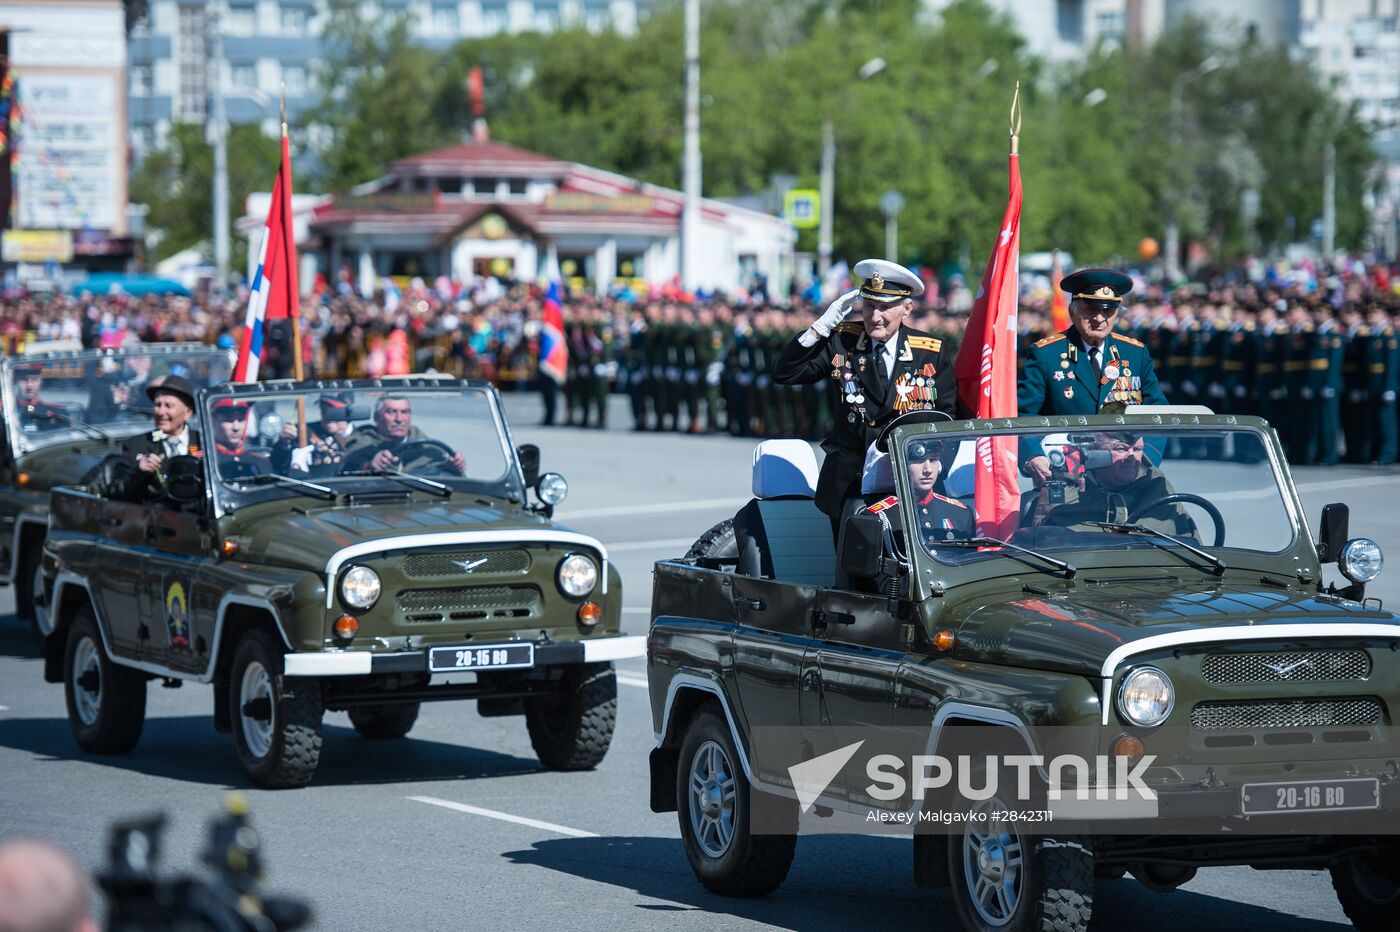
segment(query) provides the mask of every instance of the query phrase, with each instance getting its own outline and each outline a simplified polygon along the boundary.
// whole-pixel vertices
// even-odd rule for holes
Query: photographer
[[[52,843],[36,839],[13,839],[0,844],[0,932],[95,932],[99,928],[90,915],[86,876],[67,853]]]

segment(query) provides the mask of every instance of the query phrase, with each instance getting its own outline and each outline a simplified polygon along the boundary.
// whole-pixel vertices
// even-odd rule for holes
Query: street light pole
[[[216,273],[213,292],[220,300],[227,296],[230,248],[229,237],[229,186],[227,156],[227,124],[222,80],[225,62],[222,35],[222,2],[214,2],[209,5],[210,20],[209,27],[211,46],[207,67],[212,68],[210,133],[212,138],[214,170],[213,185],[213,244]]]
[[[1322,238],[1322,251],[1324,261],[1331,262],[1335,248],[1336,214],[1335,192],[1336,158],[1335,144],[1329,134],[1324,156],[1323,211]]]
[[[829,114],[822,122],[822,146],[819,179],[820,211],[818,238],[818,277],[824,280],[830,270],[833,251],[834,202],[836,147],[833,118]],[[861,80],[869,79],[885,69],[886,63],[882,57],[876,57],[865,62],[857,71],[857,78]]]
[[[889,190],[882,195],[880,206],[886,218],[886,229],[885,258],[892,262],[898,262],[898,216],[904,205],[904,197],[897,191]]]
[[[701,223],[702,167],[700,144],[700,57],[699,0],[685,0],[685,70],[686,76],[684,132],[683,181],[684,204],[682,221],[681,252],[682,280],[686,289],[693,292],[701,286],[699,231]]]
[[[1181,274],[1179,258],[1180,249],[1178,224],[1175,201],[1180,195],[1179,185],[1180,159],[1179,155],[1183,137],[1183,97],[1185,85],[1219,68],[1223,62],[1211,55],[1195,67],[1179,74],[1172,81],[1170,93],[1170,139],[1173,161],[1165,207],[1164,252],[1164,276],[1169,287],[1177,281]]]

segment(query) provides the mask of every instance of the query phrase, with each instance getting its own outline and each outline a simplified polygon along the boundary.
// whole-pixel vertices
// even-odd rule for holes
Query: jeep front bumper
[[[284,675],[295,677],[323,677],[383,674],[429,673],[428,649],[388,653],[353,650],[288,653],[284,657]],[[645,656],[646,636],[637,635],[589,639],[571,642],[535,643],[533,667],[605,662]]]

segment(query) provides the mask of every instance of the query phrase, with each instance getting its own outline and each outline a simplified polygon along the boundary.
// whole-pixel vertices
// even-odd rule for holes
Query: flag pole
[[[305,379],[304,372],[299,307],[300,294],[293,294],[288,297],[292,331],[293,367],[293,378],[299,382]],[[304,394],[297,397],[298,447],[307,446],[307,426]],[[292,218],[292,202],[290,185],[283,187],[282,194],[284,198],[283,213],[287,226],[285,233],[288,237],[293,235],[294,225]],[[285,141],[288,137],[288,129],[285,96],[285,82],[280,87],[280,114],[281,138]]]

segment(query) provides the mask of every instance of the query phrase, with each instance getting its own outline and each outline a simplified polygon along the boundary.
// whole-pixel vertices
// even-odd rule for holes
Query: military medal
[[[1065,373],[1062,371],[1055,371],[1053,375],[1053,379],[1057,381],[1063,381],[1065,377]]]
[[[1069,369],[1070,364],[1067,360],[1062,358],[1060,365],[1062,369]]]
[[[913,356],[912,349],[907,342],[903,346],[898,356],[898,360],[904,362],[913,362]]]
[[[1064,396],[1068,399],[1073,397],[1073,386],[1067,386],[1064,390]]]
[[[1119,376],[1119,367],[1111,363],[1104,368],[1104,376],[1110,380],[1116,380]]]

